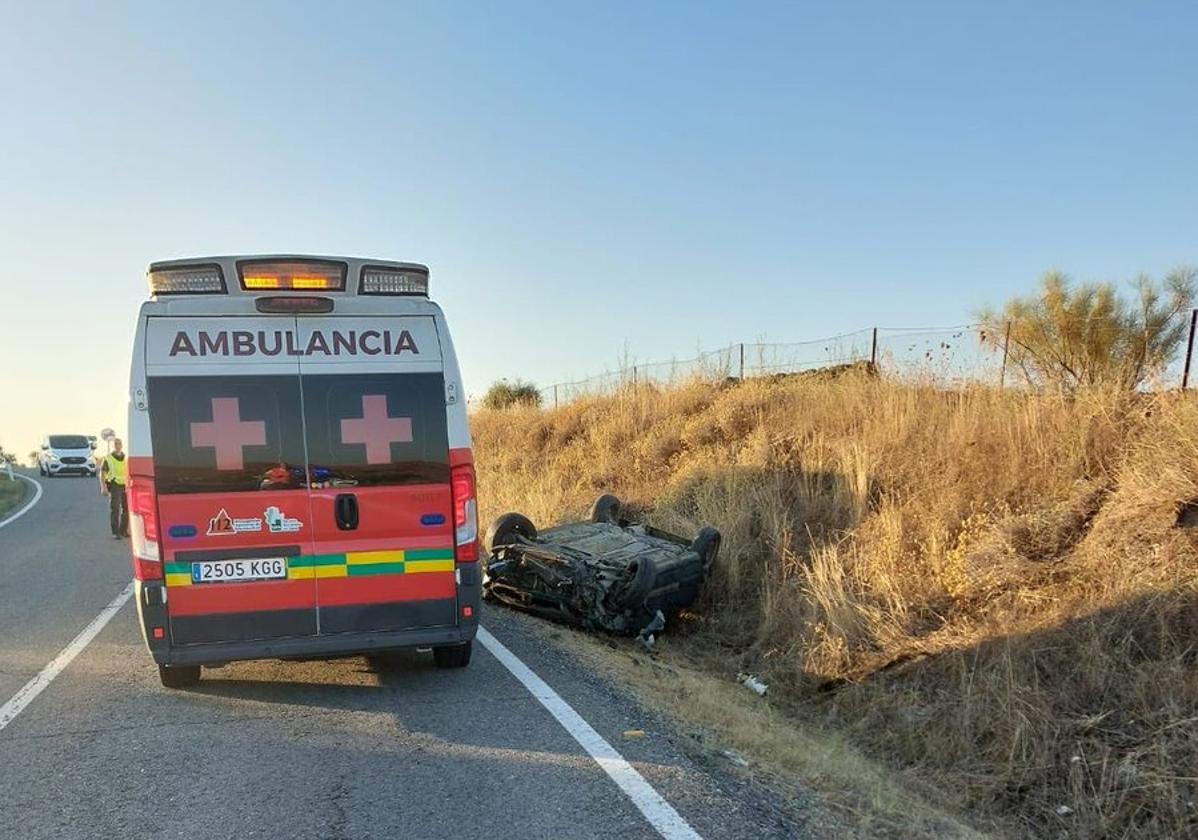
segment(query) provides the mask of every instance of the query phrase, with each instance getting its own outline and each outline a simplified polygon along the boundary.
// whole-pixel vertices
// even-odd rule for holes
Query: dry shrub
[[[551,410],[481,411],[473,419],[484,518],[519,509],[543,525],[582,515],[599,492],[614,492],[662,526],[688,533],[709,522],[725,534],[722,557],[692,621],[673,636],[689,656],[719,674],[747,668],[762,674],[800,713],[846,732],[859,746],[933,785],[976,821],[1018,834],[1045,836],[1183,836],[1198,829],[1198,661],[1198,528],[1180,527],[1198,496],[1198,402],[1183,397],[1086,390],[1069,397],[969,388],[954,392],[850,372],[841,377],[750,380],[735,386],[632,387]]]

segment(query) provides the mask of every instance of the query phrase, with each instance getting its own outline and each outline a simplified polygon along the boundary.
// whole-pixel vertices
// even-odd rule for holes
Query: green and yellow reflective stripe
[[[289,580],[335,577],[345,577],[344,554],[323,554],[321,555],[308,555],[287,558]]]
[[[451,547],[447,549],[414,549],[405,551],[405,573],[449,572],[453,571],[455,567],[454,551]]]
[[[375,575],[392,574],[401,574],[405,573],[405,564],[401,562],[399,563],[376,563],[365,565],[351,565],[347,566],[348,576],[354,577]]]
[[[345,555],[347,565],[353,566],[362,565],[387,564],[400,564],[404,561],[406,552],[402,550],[384,550],[380,551],[358,552],[350,552]]]
[[[336,577],[443,572],[452,572],[455,567],[453,548],[441,549],[393,549],[333,554],[305,555],[286,558],[288,580],[307,580]],[[168,586],[181,586],[192,585],[191,564],[187,562],[164,563],[165,580]]]
[[[455,566],[454,559],[443,560],[431,559],[429,560],[410,560],[405,562],[405,573],[453,572]]]
[[[404,551],[406,560],[454,560],[454,550],[452,547],[441,549],[409,549]]]

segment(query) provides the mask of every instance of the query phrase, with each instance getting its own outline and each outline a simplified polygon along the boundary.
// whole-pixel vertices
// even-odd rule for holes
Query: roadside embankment
[[[701,604],[664,639],[657,663],[728,685],[744,670],[770,683],[771,727],[817,731],[882,767],[933,804],[987,831],[1010,835],[1174,837],[1198,832],[1198,724],[1198,401],[1191,395],[1090,391],[1071,396],[1040,395],[978,387],[954,391],[860,375],[633,388],[547,410],[524,408],[476,412],[473,421],[484,520],[513,509],[544,525],[581,516],[599,492],[614,492],[657,524],[680,533],[711,523],[724,532],[723,554]],[[696,690],[679,693],[670,713],[703,717]],[[755,740],[765,762],[783,736]],[[841,785],[830,771],[824,787]]]

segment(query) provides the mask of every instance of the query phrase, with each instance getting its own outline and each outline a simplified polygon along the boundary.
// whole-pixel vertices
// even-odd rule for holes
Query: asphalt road
[[[207,670],[197,690],[163,690],[137,628],[135,606],[128,602],[70,665],[0,733],[0,838],[128,837],[444,838],[652,838],[660,836],[633,803],[555,719],[499,661],[476,643],[472,665],[456,672],[435,669],[430,656],[413,653],[381,673],[359,658],[313,663],[254,662]],[[93,479],[41,479],[44,496],[27,514],[0,529],[0,705],[37,674],[129,583],[129,545],[109,538],[104,505]],[[576,666],[566,651],[554,648],[526,617],[489,607],[483,624],[622,754],[699,835],[708,838],[809,837],[802,810],[688,752],[662,722],[615,687]],[[648,730],[643,740],[620,737],[630,727]]]

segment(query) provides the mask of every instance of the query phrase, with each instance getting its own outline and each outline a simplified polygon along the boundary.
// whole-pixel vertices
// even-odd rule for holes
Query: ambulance
[[[428,296],[429,270],[421,264],[368,259],[285,255],[222,257],[154,262],[147,271],[150,294],[138,317],[131,369],[127,453],[132,557],[139,622],[164,687],[181,688],[197,683],[203,667],[250,659],[318,659],[428,647],[438,667],[465,667],[477,628],[480,594],[475,474],[460,372],[444,314]]]

